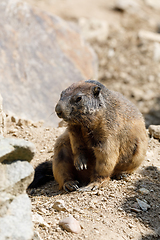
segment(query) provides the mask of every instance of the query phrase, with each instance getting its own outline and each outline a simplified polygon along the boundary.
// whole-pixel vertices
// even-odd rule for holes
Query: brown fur
[[[62,92],[61,97],[55,109],[58,116],[66,121],[68,126],[64,134],[61,135],[57,140],[55,146],[53,164],[53,172],[55,179],[59,184],[60,189],[64,188],[67,191],[72,191],[83,185],[90,183],[99,179],[103,180],[108,179],[113,176],[117,176],[124,172],[131,173],[140,165],[144,158],[146,153],[148,141],[144,121],[142,115],[134,105],[120,94],[109,90],[97,81],[82,81],[72,85],[69,88]]]

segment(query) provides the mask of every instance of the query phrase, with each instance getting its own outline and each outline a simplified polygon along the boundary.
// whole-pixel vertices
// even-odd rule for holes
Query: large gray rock
[[[9,144],[10,143],[5,142],[3,138],[1,138],[0,141],[0,162],[4,161],[6,158],[14,152],[15,148]]]
[[[30,119],[34,121],[44,120],[47,124],[56,126],[59,121],[54,113],[54,107],[59,97],[60,92],[74,82],[85,79],[97,77],[97,57],[89,45],[83,40],[75,26],[64,21],[58,17],[47,14],[31,8],[25,3],[19,0],[6,0],[0,2],[0,24],[1,28],[0,35],[1,42],[0,47],[0,70],[0,80],[1,92],[4,104],[3,108],[6,113],[9,113],[25,119]]]
[[[21,194],[13,199],[9,205],[8,204],[7,212],[6,214],[2,216],[0,214],[0,239],[3,240],[8,240],[6,239],[15,240],[31,240],[33,236],[33,226],[31,218],[31,204],[30,200],[27,195],[28,194]]]
[[[28,186],[33,180],[34,172],[33,168],[28,162],[24,161],[15,161],[17,162],[13,162],[10,164],[0,164],[0,171],[1,175],[0,180],[0,194],[5,191],[5,192],[13,195],[17,195],[19,192],[19,194],[24,193]]]
[[[32,166],[26,161],[16,161],[8,164],[0,163],[0,171],[1,175],[0,180],[0,239],[3,240],[9,239],[14,240],[31,240],[33,236],[33,229],[31,215],[31,205],[30,200],[27,194],[26,195],[26,190],[28,186],[32,181],[34,176],[34,171]]]
[[[153,136],[155,138],[160,139],[160,125],[150,125],[148,129],[151,136]]]
[[[1,162],[5,160],[7,161],[22,160],[30,162],[34,156],[36,151],[35,146],[34,144],[28,141],[23,140],[25,139],[7,138],[0,138],[0,162]]]

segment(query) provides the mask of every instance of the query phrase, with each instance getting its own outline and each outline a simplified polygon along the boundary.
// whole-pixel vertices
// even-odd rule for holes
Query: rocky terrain
[[[83,37],[87,40],[97,54],[99,64],[98,79],[109,88],[118,91],[122,93],[138,106],[140,110],[144,115],[146,122],[146,127],[152,124],[160,125],[160,30],[159,23],[160,5],[158,0],[127,0],[129,1],[83,0],[27,0],[29,4],[35,8],[35,11],[45,11],[51,14],[57,15],[67,21],[69,25],[75,26],[79,28]],[[154,132],[150,133],[148,129],[149,143],[146,159],[136,173],[125,176],[119,180],[113,180],[109,182],[107,186],[97,190],[66,193],[59,191],[57,183],[53,181],[38,189],[28,190],[28,194],[31,200],[32,206],[32,218],[34,225],[35,239],[86,239],[127,240],[131,239],[138,240],[149,240],[160,239],[160,140],[159,129],[156,136]],[[53,149],[55,141],[60,134],[64,131],[64,127],[56,128],[48,127],[9,115],[6,120],[7,124],[7,129],[3,137],[22,138],[35,144],[37,151],[31,163],[33,167],[44,161],[49,160],[53,154]],[[61,220],[71,215],[80,223],[81,231],[76,234],[65,230],[59,224]],[[51,107],[52,114],[54,107]]]
[[[45,185],[37,189],[32,189],[27,191],[31,200],[32,206],[32,217],[35,233],[39,237],[34,239],[94,239],[119,240],[123,239],[127,240],[132,239],[136,240],[159,239],[160,237],[160,161],[160,144],[159,139],[152,137],[149,140],[149,144],[146,159],[136,173],[126,176],[119,180],[111,180],[106,187],[96,190],[67,193],[58,190],[58,185],[54,180]],[[24,123],[20,124],[11,122],[7,120],[7,129],[6,137],[22,138],[35,144],[37,152],[31,163],[35,167],[40,163],[51,159],[53,152],[53,148],[55,141],[60,134],[64,131],[65,127],[55,128],[46,128],[39,126],[39,124]],[[78,234],[69,232],[63,229],[59,224],[61,220],[69,216],[70,214],[79,222],[82,229]],[[154,131],[152,135],[160,138],[160,131],[158,130],[156,135]]]

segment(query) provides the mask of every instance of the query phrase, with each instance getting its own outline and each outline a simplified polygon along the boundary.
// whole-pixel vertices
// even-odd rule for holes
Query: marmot
[[[53,174],[55,179],[59,184],[59,188],[68,191],[73,191],[84,185],[96,181],[102,181],[121,174],[124,172],[131,173],[138,167],[145,158],[148,142],[148,140],[143,117],[137,108],[121,94],[110,90],[100,83],[92,80],[76,82],[61,93],[60,99],[55,108],[57,115],[67,123],[67,129],[57,140],[55,144],[53,161],[52,166]]]

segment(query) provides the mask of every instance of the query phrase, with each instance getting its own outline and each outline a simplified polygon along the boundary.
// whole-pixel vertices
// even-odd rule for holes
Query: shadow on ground
[[[31,196],[43,196],[52,197],[58,195],[65,194],[65,191],[61,190],[59,190],[59,186],[57,182],[53,180],[51,180],[51,181],[40,187],[39,188],[27,189],[27,193]]]

